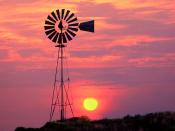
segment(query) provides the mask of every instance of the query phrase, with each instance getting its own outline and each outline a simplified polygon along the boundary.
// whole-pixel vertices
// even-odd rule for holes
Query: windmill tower
[[[45,19],[45,23],[44,30],[45,28],[45,33],[49,39],[53,42],[58,49],[57,63],[56,67],[54,83],[53,90],[51,106],[50,117],[50,121],[53,119],[54,113],[57,107],[59,107],[60,116],[60,120],[63,121],[66,119],[66,108],[68,105],[70,109],[73,116],[74,116],[68,93],[69,83],[70,79],[69,78],[65,79],[64,69],[65,71],[64,60],[64,48],[66,47],[66,43],[67,43],[73,39],[76,35],[76,34],[79,29],[83,31],[92,32],[94,32],[94,20],[79,23],[77,18],[74,13],[72,13],[68,10],[63,9],[59,10],[60,9],[57,10],[52,12],[48,15],[46,21]],[[67,80],[68,82],[68,87],[66,87],[65,81]],[[60,64],[60,68],[58,68],[59,66]]]

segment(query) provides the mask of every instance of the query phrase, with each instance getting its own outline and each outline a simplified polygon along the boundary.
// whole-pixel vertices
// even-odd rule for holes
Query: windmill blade
[[[70,23],[77,21],[77,18],[75,18],[69,21],[67,22]]]
[[[45,24],[50,25],[54,25],[56,24],[46,20],[45,23]]]
[[[52,41],[56,43],[58,38],[59,33],[56,33],[56,34],[53,39]]]
[[[77,35],[75,33],[68,29],[67,31],[71,36],[75,37]]]
[[[62,15],[61,17],[63,20],[64,16],[65,9],[62,9]]]
[[[69,24],[69,28],[71,26],[78,26],[79,24],[80,23],[75,23],[73,24]]]
[[[45,32],[46,34],[47,35],[48,35],[55,31],[55,29],[51,29],[53,30],[49,30]]]
[[[45,30],[54,29],[54,26],[44,26],[44,28]]]
[[[73,39],[71,37],[66,31],[65,34],[67,38],[69,41]]]
[[[49,14],[47,18],[47,20],[48,18],[51,22],[56,23],[56,19],[55,21]]]
[[[57,16],[60,21],[60,11],[58,10],[56,10]]]
[[[64,33],[62,33],[63,43],[67,43],[66,37]]]
[[[70,12],[68,9],[64,18],[64,21],[66,19]]]
[[[51,13],[55,20],[57,21],[58,20],[54,12]]]
[[[53,37],[54,37],[56,33],[56,31],[52,32],[48,37],[51,41]]]
[[[83,31],[94,32],[94,20],[89,21],[80,23],[79,28],[79,29]]]
[[[74,16],[74,13],[73,13],[65,20],[68,21]]]
[[[60,33],[58,39],[58,43],[60,43],[61,45],[62,41],[62,33]]]
[[[69,27],[68,29],[72,30],[73,31],[77,32],[79,30],[77,28],[73,28]]]

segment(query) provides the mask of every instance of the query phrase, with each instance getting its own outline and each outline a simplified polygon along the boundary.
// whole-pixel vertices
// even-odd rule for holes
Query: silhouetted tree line
[[[132,116],[128,115],[124,117],[121,119],[107,119],[95,120],[91,120],[87,117],[83,116],[84,117],[75,117],[67,120],[63,122],[57,121],[51,122],[47,122],[43,127],[39,128],[30,128],[18,127],[14,130],[17,131],[175,131],[175,112],[164,112],[160,113],[151,113],[143,116],[139,115]]]

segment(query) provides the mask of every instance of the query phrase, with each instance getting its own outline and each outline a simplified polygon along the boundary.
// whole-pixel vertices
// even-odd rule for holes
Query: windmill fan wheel
[[[50,13],[45,21],[45,27],[44,25],[45,32],[47,36],[52,42],[61,44],[62,43],[67,43],[67,42],[72,40],[76,35],[76,33],[78,30],[79,24],[76,16],[68,10],[62,9],[61,10],[57,10]]]

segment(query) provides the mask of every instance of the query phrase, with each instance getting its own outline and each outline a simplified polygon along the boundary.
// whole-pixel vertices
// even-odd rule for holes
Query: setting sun
[[[89,111],[93,111],[97,109],[98,105],[98,101],[94,98],[88,98],[84,99],[83,105],[86,110]]]

